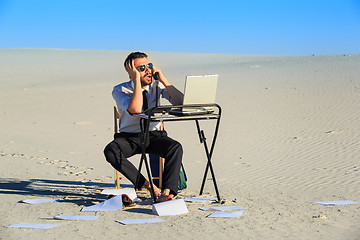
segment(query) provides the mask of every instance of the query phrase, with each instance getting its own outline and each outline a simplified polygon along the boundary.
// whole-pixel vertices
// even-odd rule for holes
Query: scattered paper
[[[93,206],[85,207],[80,211],[113,211],[120,210],[123,208],[122,197],[123,196],[119,195],[118,196],[111,198]]]
[[[155,223],[166,222],[166,221],[159,218],[149,218],[145,219],[136,219],[122,220],[115,221],[117,222],[125,225],[132,224],[140,224],[151,223]]]
[[[246,209],[245,207],[231,206],[223,206],[219,207],[214,207],[200,208],[198,209],[205,211],[228,211],[239,210]]]
[[[348,200],[344,200],[340,201],[330,201],[320,202],[316,202],[317,204],[326,205],[340,205],[355,204],[359,203],[360,202],[356,202]]]
[[[49,202],[58,201],[54,199],[28,199],[20,201],[22,203],[32,204],[36,204]]]
[[[72,216],[55,216],[54,219],[63,220],[97,220],[98,216],[87,216],[79,215],[76,215]]]
[[[178,215],[188,213],[188,210],[185,203],[183,199],[175,199],[177,200],[173,200],[159,203],[153,204],[152,209],[152,211],[156,214],[160,216],[173,215]]]
[[[200,203],[205,202],[207,201],[217,199],[214,197],[205,198],[201,197],[193,197],[185,199],[184,200],[184,201],[189,202],[198,202]]]
[[[43,229],[48,229],[59,225],[55,224],[43,224],[27,223],[17,223],[19,224],[10,225],[6,227],[17,228],[26,228]]]
[[[101,194],[108,195],[120,195],[124,194],[128,195],[131,200],[135,202],[136,201],[138,201],[137,195],[135,189],[133,188],[123,188],[121,189],[104,189],[101,193]]]
[[[238,218],[245,212],[240,212],[232,211],[230,212],[215,212],[207,216],[207,218]]]

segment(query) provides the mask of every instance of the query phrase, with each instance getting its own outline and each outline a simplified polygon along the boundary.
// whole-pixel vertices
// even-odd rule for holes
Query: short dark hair
[[[124,67],[126,67],[126,64],[130,61],[131,61],[135,59],[142,58],[146,58],[148,57],[146,53],[140,52],[133,52],[131,53],[127,56],[127,57],[124,62]]]

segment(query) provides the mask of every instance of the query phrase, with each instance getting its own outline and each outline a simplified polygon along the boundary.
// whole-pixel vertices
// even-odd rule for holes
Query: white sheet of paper
[[[85,207],[80,211],[112,211],[121,210],[123,207],[122,201],[122,197],[123,196],[119,195],[118,196],[111,198],[93,206]]]
[[[54,199],[28,199],[20,201],[22,203],[32,204],[36,204],[49,202],[58,201]]]
[[[196,202],[200,203],[205,202],[207,201],[217,199],[214,197],[205,198],[199,197],[190,197],[192,198],[188,198],[184,199],[184,201],[189,202]]]
[[[223,206],[219,207],[214,207],[200,208],[198,209],[205,211],[226,211],[241,210],[246,209],[245,207],[231,206]]]
[[[188,210],[184,200],[182,199],[175,199],[177,200],[173,200],[159,203],[153,204],[152,209],[152,211],[156,214],[160,216],[174,215],[178,215],[188,213]]]
[[[166,221],[159,218],[149,218],[145,219],[136,219],[120,220],[115,221],[125,225],[132,224],[138,224],[155,223],[166,222]]]
[[[98,216],[92,216],[94,215],[89,216],[79,215],[76,215],[72,216],[55,216],[54,219],[63,220],[97,220]]]
[[[55,224],[43,224],[27,223],[17,223],[19,224],[10,225],[5,227],[18,228],[27,228],[44,229],[48,229],[59,225]]]
[[[101,194],[108,195],[120,195],[124,194],[128,195],[131,200],[135,202],[136,201],[138,201],[137,195],[135,189],[133,188],[123,188],[121,189],[104,189],[101,193]]]
[[[317,204],[326,205],[340,205],[355,204],[359,203],[360,202],[356,202],[348,200],[344,200],[340,201],[330,201],[320,202],[316,202]]]
[[[232,212],[215,212],[207,216],[207,218],[238,218],[245,212],[230,211]]]

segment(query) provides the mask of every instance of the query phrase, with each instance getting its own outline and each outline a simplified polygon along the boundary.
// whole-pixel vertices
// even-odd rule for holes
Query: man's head
[[[130,53],[127,57],[124,62],[124,67],[126,68],[127,63],[132,61],[133,60],[140,58],[146,58],[148,57],[146,53],[140,52],[134,52]]]
[[[148,55],[142,52],[131,52],[127,57],[124,62],[124,66],[126,70],[126,68],[127,64],[132,62],[134,59],[134,65],[136,69],[140,72],[140,78],[142,86],[146,86],[150,84],[152,81],[152,64],[147,60]]]

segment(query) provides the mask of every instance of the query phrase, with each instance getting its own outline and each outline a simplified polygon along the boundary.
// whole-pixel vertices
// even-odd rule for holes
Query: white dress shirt
[[[119,113],[119,132],[125,132],[136,133],[141,132],[139,121],[139,118],[130,114],[127,110],[134,92],[134,84],[132,80],[122,83],[114,87],[112,94],[113,97],[116,102]],[[172,101],[168,92],[164,86],[159,82],[154,81],[144,89],[148,91],[147,96],[148,103],[148,107],[151,108],[155,107],[156,103],[156,85],[158,85],[158,100],[160,103],[160,97],[167,99],[171,104]],[[159,130],[160,126],[160,122],[151,122],[149,131]]]

